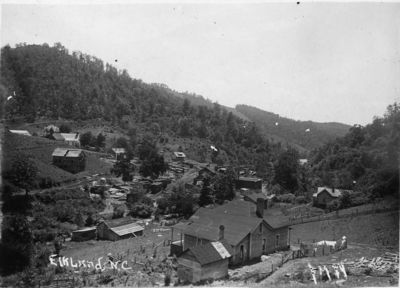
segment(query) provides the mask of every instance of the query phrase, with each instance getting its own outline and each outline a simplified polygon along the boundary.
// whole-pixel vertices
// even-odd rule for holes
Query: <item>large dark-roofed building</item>
[[[260,199],[255,206],[252,202],[240,200],[235,200],[223,205],[212,209],[206,208],[201,208],[190,218],[188,223],[175,226],[174,230],[179,231],[183,237],[181,243],[173,242],[174,246],[182,245],[182,251],[192,247],[223,239],[231,246],[233,254],[230,263],[233,264],[240,264],[247,261],[278,250],[286,249],[289,245],[288,238],[288,223],[285,219],[273,220],[270,215],[264,213],[264,200]],[[220,226],[224,226],[223,237],[221,237]],[[179,251],[178,247],[171,247],[171,251]]]

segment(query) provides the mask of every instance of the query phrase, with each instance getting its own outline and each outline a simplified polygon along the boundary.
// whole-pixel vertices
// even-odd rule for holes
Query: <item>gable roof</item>
[[[8,130],[12,133],[26,136],[33,136],[26,130]]]
[[[221,260],[226,259],[231,257],[233,253],[231,247],[226,241],[222,240],[222,241],[211,242],[205,243],[207,244],[195,246],[188,249],[182,254],[183,258],[186,254],[191,254],[191,256],[195,258],[201,265],[205,265],[211,263]]]
[[[144,227],[141,226],[135,223],[131,223],[129,224],[128,224],[111,228],[110,229],[118,235],[121,236],[129,234],[132,234],[136,232],[144,230]]]
[[[115,154],[119,154],[126,153],[126,149],[124,148],[112,148],[112,150],[113,150]]]
[[[180,223],[174,226],[174,228],[182,231],[182,233],[211,241],[217,241],[219,237],[219,228],[222,224],[224,227],[224,238],[230,245],[235,246],[241,241],[250,233],[256,229],[260,223],[265,222],[271,229],[275,229],[289,226],[288,217],[272,215],[264,212],[264,217],[261,218],[256,215],[256,205],[252,202],[240,200],[233,200],[224,205],[213,208],[201,208],[197,210],[195,214],[190,217],[188,223]]]
[[[67,154],[66,157],[80,157],[83,152],[81,149],[69,149]]]
[[[124,218],[120,218],[109,220],[103,220],[104,224],[105,224],[110,228],[118,227],[121,226],[133,223],[135,223],[135,221],[133,218],[129,217],[122,217]]]
[[[53,133],[51,137],[55,140],[62,141],[66,140],[64,138],[61,134],[62,133]]]
[[[255,205],[245,201],[235,200],[223,205],[212,209],[206,208],[201,208],[189,219],[190,221],[183,229],[183,233],[212,241],[217,241],[219,237],[219,228],[222,224],[225,228],[224,233],[224,239],[231,245],[236,245],[260,224],[264,220],[251,214],[250,205]]]
[[[186,157],[186,155],[182,152],[174,152],[175,157]]]
[[[79,141],[79,133],[60,133],[61,135],[65,140],[66,141]]]
[[[65,157],[80,157],[83,152],[81,149],[75,149],[61,148],[57,148],[53,151],[52,156]]]
[[[239,181],[254,182],[258,182],[262,181],[262,179],[255,177],[239,177],[238,179]]]
[[[353,190],[338,189],[334,188],[322,187],[318,187],[317,192],[313,194],[313,197],[317,197],[318,195],[324,191],[325,191],[331,195],[332,197],[337,198],[341,196],[344,192],[348,192],[351,193],[352,191]]]
[[[68,149],[64,148],[57,148],[53,151],[52,156],[60,156],[62,157],[66,155],[68,151]]]

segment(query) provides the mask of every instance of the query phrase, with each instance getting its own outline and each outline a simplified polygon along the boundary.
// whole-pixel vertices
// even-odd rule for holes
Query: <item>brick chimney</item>
[[[219,236],[218,240],[220,240],[220,241],[224,239],[224,231],[225,227],[222,225],[220,225],[219,230]]]
[[[257,198],[256,207],[256,215],[261,218],[263,218],[264,212],[264,205],[265,207],[264,202],[266,201],[262,198]]]

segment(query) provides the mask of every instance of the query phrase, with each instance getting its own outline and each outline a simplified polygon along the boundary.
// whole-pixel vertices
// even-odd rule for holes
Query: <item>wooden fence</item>
[[[372,214],[389,212],[394,211],[398,211],[399,207],[389,206],[377,206],[366,209],[361,207],[356,209],[355,207],[347,209],[339,210],[325,214],[314,216],[290,217],[289,220],[290,224],[293,225],[311,222],[314,222],[327,220],[331,220],[343,218],[348,218],[355,217],[361,215],[365,215]]]

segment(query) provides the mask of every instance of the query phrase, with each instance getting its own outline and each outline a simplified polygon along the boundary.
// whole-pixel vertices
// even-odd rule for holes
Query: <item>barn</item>
[[[115,241],[128,238],[137,237],[143,235],[144,227],[137,224],[135,220],[129,217],[124,217],[126,218],[122,218],[110,220],[104,220],[99,223],[97,227],[97,231],[98,239],[103,240],[108,240]]]
[[[256,205],[250,202],[238,199],[214,208],[199,208],[187,223],[179,223],[173,227],[171,235],[171,253],[179,254],[179,251],[184,251],[189,248],[215,241],[224,238],[230,246],[232,251],[229,265],[240,265],[253,259],[259,258],[262,255],[272,253],[279,250],[284,250],[289,248],[289,223],[287,217],[277,217],[266,212],[264,199],[259,198]],[[181,234],[181,240],[174,241],[174,232]],[[225,227],[221,238],[221,227]]]
[[[194,283],[202,281],[219,279],[227,277],[228,273],[228,268],[229,258],[231,257],[232,253],[230,246],[226,241],[222,240],[219,241],[211,242],[201,245],[189,248],[180,255],[178,259],[178,268],[177,270],[180,281]]]
[[[85,168],[86,160],[86,156],[84,152],[80,149],[57,148],[52,152],[53,165],[58,167],[71,173],[77,173],[83,171]]]

